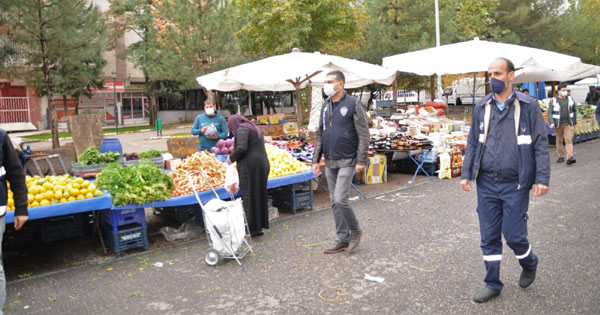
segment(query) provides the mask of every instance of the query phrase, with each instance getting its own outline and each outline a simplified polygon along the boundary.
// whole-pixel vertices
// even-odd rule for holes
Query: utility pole
[[[439,0],[435,0],[435,13],[436,33],[436,47],[440,47],[440,36],[439,15]],[[437,88],[438,93],[437,97],[440,98],[442,97],[442,76],[439,74],[437,74],[437,82],[438,90]],[[432,96],[432,100],[435,99],[433,95]]]
[[[116,86],[116,74],[117,73],[113,72],[113,91],[114,97],[115,111],[116,133],[118,136],[119,118],[119,112],[117,103]]]

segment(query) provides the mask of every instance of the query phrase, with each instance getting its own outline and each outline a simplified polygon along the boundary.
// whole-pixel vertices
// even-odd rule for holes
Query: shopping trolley
[[[238,264],[241,265],[240,259],[250,252],[252,252],[249,230],[244,211],[241,199],[237,199],[230,193],[231,201],[225,201],[220,199],[217,193],[211,185],[203,171],[198,171],[187,175],[187,177],[196,199],[200,206],[202,213],[208,241],[210,248],[205,251],[204,258],[205,262],[210,266],[215,266],[219,262],[220,258],[235,259]],[[216,198],[204,204],[201,200],[196,189],[196,182],[193,176],[199,173],[202,178],[209,186]]]

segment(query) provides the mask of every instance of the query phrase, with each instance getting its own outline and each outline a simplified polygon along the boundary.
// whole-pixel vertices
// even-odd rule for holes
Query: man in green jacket
[[[226,138],[228,133],[226,119],[216,111],[215,105],[212,100],[208,99],[204,103],[204,113],[197,116],[192,127],[192,135],[196,135],[199,136],[199,151],[209,151],[216,146],[218,140]],[[212,125],[216,129],[216,133],[212,133],[208,132]]]
[[[558,97],[552,98],[549,104],[548,115],[548,122],[551,128],[553,128],[555,132],[558,157],[557,163],[561,163],[565,161],[565,155],[563,143],[563,138],[566,146],[566,150],[567,166],[577,162],[573,157],[573,138],[575,126],[577,122],[575,103],[572,97],[568,96],[567,86],[565,83],[561,83],[558,87]]]

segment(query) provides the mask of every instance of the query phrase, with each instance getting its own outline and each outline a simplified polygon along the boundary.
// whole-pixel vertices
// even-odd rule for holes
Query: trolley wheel
[[[215,265],[219,262],[220,258],[218,251],[214,249],[209,249],[205,252],[204,257],[205,263],[210,266],[217,266]]]

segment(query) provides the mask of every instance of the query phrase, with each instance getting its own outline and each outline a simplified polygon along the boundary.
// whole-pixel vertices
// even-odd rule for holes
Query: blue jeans
[[[336,233],[339,240],[343,242],[349,242],[350,238],[350,233],[355,234],[360,232],[360,226],[353,210],[349,204],[348,197],[350,191],[355,168],[353,167],[332,168],[326,167],[326,174],[334,219],[336,227]]]
[[[6,282],[5,275],[3,267],[3,258],[0,262],[0,315],[2,315],[2,308],[4,305],[6,297]],[[5,216],[1,218],[0,219],[0,258],[2,258],[2,246],[1,246],[3,238],[3,235],[5,231]]]

